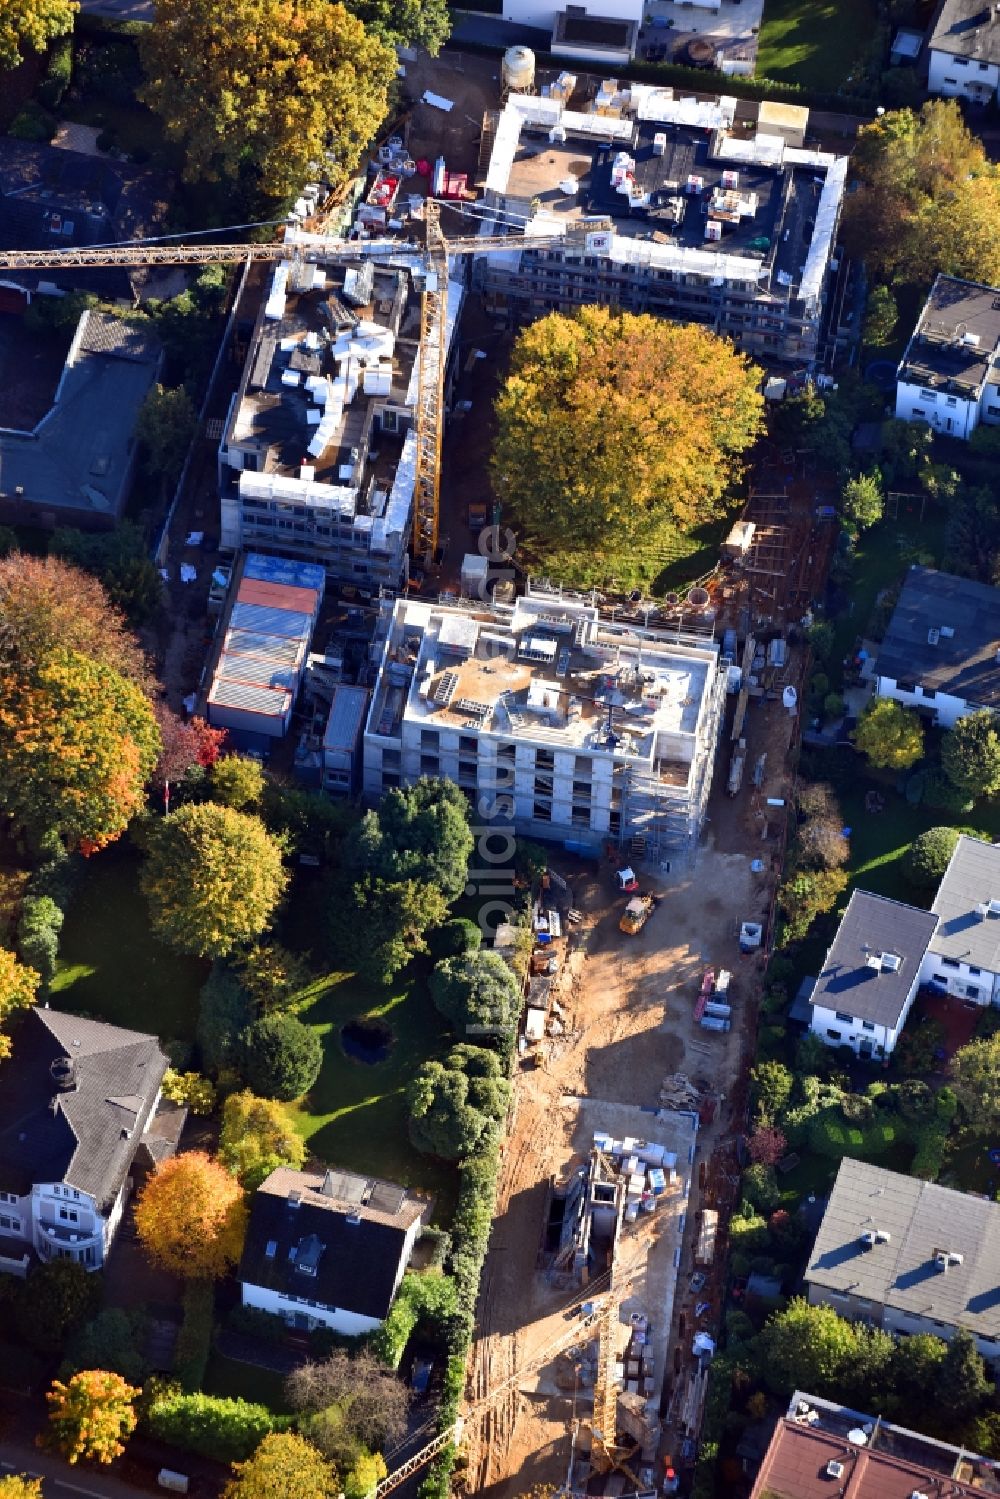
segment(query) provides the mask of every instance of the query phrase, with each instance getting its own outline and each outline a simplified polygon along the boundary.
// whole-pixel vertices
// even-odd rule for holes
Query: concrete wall
[[[944,392],[937,392],[897,380],[895,416],[902,420],[927,422],[936,431],[965,441],[980,423],[980,408],[977,400],[967,401]]]

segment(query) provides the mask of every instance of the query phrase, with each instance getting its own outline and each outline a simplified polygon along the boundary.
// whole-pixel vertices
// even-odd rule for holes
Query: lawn
[[[146,903],[138,888],[139,855],[127,845],[116,845],[87,860],[81,882],[68,911],[61,938],[58,970],[51,987],[53,1005],[116,1024],[148,1031],[165,1040],[192,1040],[197,1017],[199,991],[209,967],[201,960],[176,954],[153,939],[149,931]]]
[[[668,522],[644,539],[641,548],[629,543],[619,552],[609,545],[600,549],[547,551],[544,558],[530,559],[534,569],[568,586],[628,592],[638,588],[648,595],[659,597],[672,590],[678,591],[716,568],[721,544],[731,526],[734,515],[685,531]]]
[[[213,1349],[211,1353],[203,1386],[206,1394],[234,1399],[241,1398],[250,1402],[263,1404],[276,1414],[290,1414],[290,1407],[284,1393],[284,1375],[274,1370],[230,1358]]]
[[[454,1037],[428,995],[425,964],[416,962],[397,978],[387,991],[366,988],[353,975],[333,973],[314,982],[300,1017],[316,1029],[324,1044],[324,1062],[318,1081],[305,1100],[291,1107],[296,1123],[311,1152],[325,1163],[365,1172],[436,1193],[438,1200],[437,1221],[451,1216],[457,1187],[456,1172],[418,1152],[409,1142],[404,1091],[407,1083],[425,1058],[442,1054]],[[387,1059],[371,1065],[348,1056],[341,1045],[341,1028],[355,1020],[381,1021],[391,1029],[393,1040]]]
[[[839,92],[868,52],[878,23],[876,0],[764,0],[756,70],[759,77],[829,92]]]

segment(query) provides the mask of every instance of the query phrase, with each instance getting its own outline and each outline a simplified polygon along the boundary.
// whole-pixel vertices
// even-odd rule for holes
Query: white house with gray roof
[[[876,693],[916,709],[937,727],[950,728],[963,716],[981,709],[1000,710],[1000,590],[979,581],[915,565],[909,570],[875,662]]]
[[[845,1159],[841,1164],[804,1276],[810,1304],[829,1304],[842,1316],[876,1325],[898,1337],[922,1332],[948,1340],[960,1326],[972,1335],[982,1356],[993,1363],[1000,1358],[1000,1204],[855,1160]]]
[[[812,1030],[828,1047],[850,1046],[859,1056],[880,1059],[891,1055],[919,988],[923,963],[938,920],[935,914],[858,889],[852,894],[812,993]]]
[[[981,1005],[1000,1004],[1000,847],[967,835],[960,836],[931,908],[938,921],[921,966],[921,983],[953,996]]]
[[[961,99],[978,104],[986,104],[996,97],[1000,84],[1000,5],[994,0],[944,0],[928,44],[928,87],[930,92]]]
[[[1000,288],[938,274],[897,370],[895,415],[900,420],[924,422],[942,434],[966,441],[980,424],[1000,423]]]

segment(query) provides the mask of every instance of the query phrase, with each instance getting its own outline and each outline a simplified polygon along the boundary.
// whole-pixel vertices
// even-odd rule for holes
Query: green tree
[[[475,843],[468,822],[468,802],[456,783],[439,778],[423,778],[412,786],[386,791],[376,811],[368,812],[351,831],[344,845],[344,861],[348,868],[386,882],[417,881],[435,886],[449,903],[465,890],[468,862]]]
[[[200,992],[196,1039],[203,1067],[212,1072],[233,1068],[237,1065],[240,1047],[239,1038],[255,1017],[255,1003],[238,976],[218,960]]]
[[[5,1025],[16,1011],[28,1007],[34,1002],[41,979],[37,971],[19,962],[15,954],[0,946],[0,1025]],[[10,1055],[10,1038],[0,1032],[0,1059]]]
[[[932,1401],[940,1385],[941,1365],[948,1347],[943,1340],[928,1334],[915,1334],[898,1341],[894,1354],[892,1373],[892,1386],[899,1394],[908,1409],[916,1412],[922,1409],[928,1401]]]
[[[387,111],[389,86],[396,73],[396,55],[341,5],[324,0],[232,0],[222,11],[214,0],[158,0],[154,21],[139,45],[146,79],[139,97],[162,118],[167,138],[183,145],[186,180],[236,180],[245,173],[257,174],[264,194],[281,199],[299,190],[321,163],[323,172],[337,187],[349,178]]]
[[[827,405],[823,396],[811,381],[807,381],[802,388],[789,395],[775,405],[770,414],[770,426],[775,439],[794,448],[812,448],[818,429],[825,423],[827,415]]]
[[[794,872],[781,886],[778,892],[778,905],[784,921],[784,941],[794,941],[805,936],[816,917],[832,910],[847,885],[847,876],[843,869],[802,869]]]
[[[0,72],[14,68],[31,52],[42,53],[51,41],[72,31],[74,18],[78,8],[77,0],[6,0],[0,12]]]
[[[926,889],[936,888],[947,867],[956,846],[959,836],[958,830],[952,827],[940,826],[925,830],[912,843],[904,859],[904,871],[909,882],[916,887]]]
[[[64,919],[63,912],[50,895],[29,895],[24,898],[18,923],[18,955],[26,965],[36,970],[47,985],[55,974],[59,937]]]
[[[146,539],[140,527],[134,522],[125,518],[110,531],[89,533],[73,527],[57,528],[50,545],[51,553],[95,575],[100,581],[111,603],[135,626],[143,625],[156,615],[163,601],[163,586],[159,570],[150,555]]]
[[[923,732],[919,715],[889,698],[876,698],[869,705],[860,718],[855,738],[857,748],[867,756],[874,767],[897,770],[906,769],[920,759],[923,753]]]
[[[459,1034],[468,1037],[508,1036],[514,1026],[520,1006],[520,990],[516,979],[503,958],[490,950],[460,957],[445,959],[435,967],[431,976],[430,989],[435,1005]]]
[[[367,1499],[381,1480],[387,1476],[387,1467],[384,1457],[379,1453],[364,1452],[360,1454],[345,1479],[344,1487],[345,1499]]]
[[[789,1068],[779,1061],[764,1061],[757,1064],[751,1071],[755,1112],[758,1122],[762,1124],[773,1124],[780,1120],[790,1100],[795,1079]]]
[[[176,475],[179,471],[196,428],[196,412],[190,396],[183,386],[168,388],[156,383],[147,396],[137,418],[135,434],[146,451],[146,463],[150,474],[160,478]]]
[[[977,1134],[988,1134],[995,1130],[1000,1120],[1000,1033],[971,1041],[957,1051],[952,1059],[950,1069],[952,1086],[966,1119],[967,1127]]]
[[[1000,170],[987,158],[981,142],[968,130],[957,100],[931,100],[917,114],[908,109],[892,111],[859,130],[851,166],[860,186],[845,199],[844,230],[850,249],[865,260],[870,270],[881,279],[927,284],[938,271],[995,285],[1000,276],[1000,248],[994,228],[1000,217]]]
[[[150,826],[146,836],[147,854],[139,881],[149,903],[151,929],[160,939],[179,950],[205,956],[224,956],[239,942],[254,938],[269,924],[289,880],[282,863],[282,850],[258,818],[212,803],[186,805]]]
[[[890,343],[898,321],[898,308],[890,287],[878,285],[873,290],[869,298],[864,323],[863,337],[866,344],[875,347],[884,347]]]
[[[463,918],[455,918],[446,921],[428,935],[429,950],[434,961],[438,962],[446,958],[479,952],[482,944],[482,932],[476,923]]]
[[[501,500],[539,548],[563,549],[570,537],[575,550],[641,543],[652,525],[669,521],[685,529],[717,517],[729,486],[741,471],[741,457],[762,427],[761,373],[728,342],[699,326],[590,306],[571,316],[551,312],[526,328],[515,343],[509,375],[496,403],[498,430],[492,461],[493,484]]]
[[[413,879],[391,882],[366,876],[346,890],[339,886],[331,903],[330,925],[333,944],[345,963],[355,968],[361,977],[375,985],[386,985],[416,955],[427,951],[425,933],[440,924],[447,913],[446,897],[434,885]]]
[[[391,47],[420,47],[436,57],[448,38],[451,28],[451,17],[445,0],[352,0],[347,8],[363,22],[367,31],[378,37]]]
[[[857,1341],[854,1326],[840,1317],[827,1305],[812,1306],[802,1298],[794,1298],[785,1310],[772,1316],[758,1339],[758,1366],[768,1387],[780,1395],[795,1389],[807,1390],[819,1394],[835,1390],[850,1375],[852,1364],[857,1352]]]
[[[940,1380],[935,1397],[935,1406],[949,1428],[976,1415],[994,1391],[986,1375],[984,1360],[978,1352],[972,1335],[966,1328],[960,1327],[952,1335],[940,1366]]]
[[[29,674],[8,676],[0,693],[0,799],[15,822],[36,832],[53,829],[84,851],[98,848],[119,837],[142,803],[145,785],[160,753],[159,734],[151,706],[139,687],[109,666],[74,651],[57,648]]]
[[[340,1491],[340,1485],[335,1471],[314,1445],[292,1432],[276,1432],[265,1436],[251,1458],[234,1466],[234,1476],[223,1492],[223,1499],[271,1499],[279,1493],[283,1499],[335,1499]]]
[[[146,1319],[140,1314],[128,1312],[118,1307],[108,1307],[101,1310],[73,1334],[68,1343],[65,1363],[60,1372],[63,1378],[82,1369],[99,1368],[119,1374],[131,1384],[140,1386],[149,1373],[149,1366],[142,1351],[147,1331]]]
[[[217,759],[211,769],[209,779],[213,799],[222,804],[240,811],[257,810],[261,802],[265,786],[264,770],[259,761],[249,756],[230,754]]]
[[[303,959],[275,941],[259,941],[233,951],[227,961],[228,968],[237,978],[253,1002],[262,1012],[269,1013],[276,1010],[295,1010],[303,1001],[303,991],[307,991],[312,981],[310,969]]]
[[[240,1045],[240,1071],[252,1091],[264,1098],[292,1101],[307,1093],[316,1081],[322,1065],[323,1051],[319,1035],[294,1016],[287,1014],[264,1015],[244,1031]]]
[[[478,1047],[461,1044],[452,1048],[442,1063],[432,1060],[424,1063],[407,1087],[411,1139],[418,1149],[445,1159],[461,1159],[471,1154],[490,1125],[502,1121],[509,1105],[510,1088],[495,1053]]]
[[[138,1423],[133,1403],[140,1392],[117,1374],[101,1370],[85,1370],[71,1377],[66,1383],[56,1380],[46,1397],[49,1403],[49,1442],[71,1465],[82,1459],[109,1464],[125,1450],[125,1442]]]
[[[286,1111],[278,1101],[258,1097],[247,1090],[229,1095],[224,1106],[218,1157],[229,1171],[238,1178],[246,1191],[254,1191],[273,1170],[282,1165],[300,1168],[305,1160],[305,1143],[294,1128]]]
[[[848,480],[842,491],[842,509],[844,517],[859,530],[866,529],[876,523],[882,518],[884,510],[884,496],[880,474],[876,472],[858,475]]]
[[[15,1318],[20,1334],[41,1352],[56,1352],[62,1348],[68,1335],[97,1313],[101,1301],[101,1278],[74,1261],[54,1260],[37,1266],[28,1277],[21,1296],[15,1304]]]
[[[993,795],[1000,791],[1000,738],[993,713],[985,709],[959,719],[952,730],[945,735],[941,747],[941,763],[944,771],[951,783],[974,798]]]

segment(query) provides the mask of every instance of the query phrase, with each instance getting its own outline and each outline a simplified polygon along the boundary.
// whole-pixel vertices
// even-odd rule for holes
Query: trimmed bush
[[[280,1013],[261,1017],[244,1031],[240,1040],[239,1070],[253,1092],[264,1098],[273,1098],[287,1102],[297,1099],[309,1091],[319,1074],[323,1059],[322,1044],[318,1035],[294,1016]]]
[[[178,1390],[168,1390],[154,1397],[146,1416],[148,1428],[153,1437],[170,1445],[226,1464],[248,1459],[266,1435],[289,1424],[275,1417],[266,1406],[239,1399],[230,1399],[197,1393],[186,1394]]]
[[[29,100],[15,118],[9,127],[8,134],[11,138],[40,143],[49,143],[56,131],[57,121],[54,115],[33,100]]]
[[[431,957],[436,964],[448,957],[459,957],[478,952],[482,943],[482,933],[477,923],[461,918],[455,918],[447,921],[428,934],[428,944]]]
[[[48,983],[55,974],[60,933],[64,919],[63,913],[50,895],[29,895],[23,899],[18,928],[17,950],[21,961],[33,968],[41,975],[43,982]]]
[[[67,35],[57,39],[53,44],[50,51],[44,79],[37,91],[38,101],[48,109],[57,109],[61,102],[72,79],[73,49],[72,37]]]
[[[201,1390],[210,1354],[214,1314],[214,1287],[211,1281],[190,1281],[185,1287],[183,1295],[183,1318],[174,1351],[174,1373],[186,1393]]]

